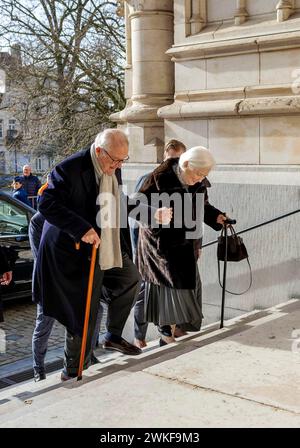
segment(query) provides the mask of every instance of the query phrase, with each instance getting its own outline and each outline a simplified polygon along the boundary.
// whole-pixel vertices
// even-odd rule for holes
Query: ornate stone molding
[[[277,85],[262,85],[242,87],[204,90],[181,92],[177,92],[175,96],[175,101],[188,102],[210,101],[221,100],[228,100],[254,98],[266,97],[289,96],[297,96],[297,94],[293,92],[293,88],[291,84],[281,84]]]
[[[135,11],[143,11],[144,9],[144,0],[126,0],[126,1],[134,10]]]
[[[232,116],[254,116],[284,114],[300,114],[300,96],[285,96],[283,97],[276,97],[254,98],[229,100],[209,101],[202,101],[185,103],[181,102],[176,102],[169,106],[165,106],[158,110],[158,115],[160,118],[173,120],[177,119],[208,118],[212,117],[217,118]]]
[[[173,104],[159,109],[158,116],[165,119],[178,119],[197,118],[255,115],[300,114],[300,96],[293,92],[291,84],[281,85],[261,86],[251,86],[243,88],[242,87],[227,89],[217,89],[177,93]]]
[[[124,17],[125,15],[125,9],[124,0],[118,0],[117,3],[117,15],[121,17]]]
[[[205,27],[207,23],[207,0],[186,0],[185,3],[186,27],[186,36],[197,34],[202,31]]]
[[[247,19],[249,15],[246,8],[247,0],[237,0],[237,6],[234,18],[235,20],[235,25],[238,25],[236,26],[243,24]]]
[[[294,0],[280,0],[276,7],[277,11],[277,21],[280,22],[286,21],[291,15],[294,11],[295,4]]]
[[[191,34],[196,34],[202,31],[202,29],[206,26],[207,22],[207,9],[206,0],[192,0],[192,14],[190,19],[191,29]]]
[[[300,38],[299,31],[294,31],[290,32],[248,37],[242,37],[239,39],[231,39],[220,41],[216,39],[212,41],[179,46],[174,46],[166,52],[171,55],[174,62],[186,61],[196,59],[204,59],[232,55],[258,53],[265,51],[271,51],[291,49],[300,47]]]

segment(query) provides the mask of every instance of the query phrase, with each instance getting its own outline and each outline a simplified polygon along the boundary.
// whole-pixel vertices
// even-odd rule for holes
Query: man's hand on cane
[[[99,236],[96,231],[92,228],[81,238],[82,241],[89,244],[95,245],[96,249],[98,249],[101,243],[101,240]]]

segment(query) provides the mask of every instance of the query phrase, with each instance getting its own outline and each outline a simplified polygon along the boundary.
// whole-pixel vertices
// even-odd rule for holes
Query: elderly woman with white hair
[[[139,191],[144,194],[151,200],[152,194],[168,193],[174,206],[174,218],[169,226],[151,227],[144,227],[140,229],[137,256],[137,262],[139,270],[145,282],[145,320],[156,324],[161,334],[160,345],[175,342],[174,335],[175,324],[179,325],[187,331],[199,331],[202,323],[202,301],[201,282],[197,264],[201,242],[201,231],[192,233],[186,214],[191,213],[192,220],[201,219],[197,210],[199,203],[204,203],[204,222],[217,231],[221,229],[227,216],[208,202],[207,188],[211,186],[206,177],[215,164],[214,158],[208,149],[201,147],[194,147],[176,159],[169,159],[162,163],[147,179]],[[190,205],[189,209],[184,208],[186,197],[190,198]],[[196,222],[195,228],[202,229],[202,222]],[[180,226],[178,221],[181,217]]]

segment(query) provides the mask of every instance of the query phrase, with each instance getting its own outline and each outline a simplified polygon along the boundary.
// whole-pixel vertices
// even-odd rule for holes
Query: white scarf
[[[99,164],[96,152],[95,144],[93,144],[90,149],[90,153],[95,173],[97,185],[99,186],[99,194],[98,201],[100,200],[101,235],[101,241],[99,253],[99,263],[101,270],[106,270],[118,267],[118,268],[122,268],[123,265],[120,238],[120,198],[118,181],[115,175],[110,176],[104,173],[103,172]],[[111,208],[110,212],[114,219],[113,222],[103,222],[107,221],[108,213],[105,214],[103,208],[101,214],[101,206],[104,201],[107,208],[107,201]]]

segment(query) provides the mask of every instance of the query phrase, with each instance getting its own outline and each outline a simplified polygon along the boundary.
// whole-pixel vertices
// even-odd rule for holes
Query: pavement
[[[11,373],[19,360],[22,366],[24,363],[26,357],[32,366],[32,345],[31,347],[32,335],[35,326],[36,310],[36,306],[30,298],[11,302],[12,303],[5,303],[4,317],[5,321],[0,324],[1,342],[5,341],[5,347],[1,347],[0,352],[0,377],[4,376],[2,372],[9,370]],[[62,325],[56,322],[53,327],[48,344],[49,350],[55,350],[63,347],[64,343],[64,335],[65,331]]]
[[[263,311],[250,313],[226,322],[225,328],[220,330],[215,324],[207,326],[198,334],[185,336],[178,342],[159,349],[157,341],[150,342],[142,354],[136,357],[130,357],[114,352],[104,354],[99,363],[85,371],[82,381],[71,380],[61,384],[58,372],[49,375],[47,380],[39,383],[27,382],[0,391],[0,428],[9,428],[155,428],[266,427],[300,427],[300,300],[294,300]]]

